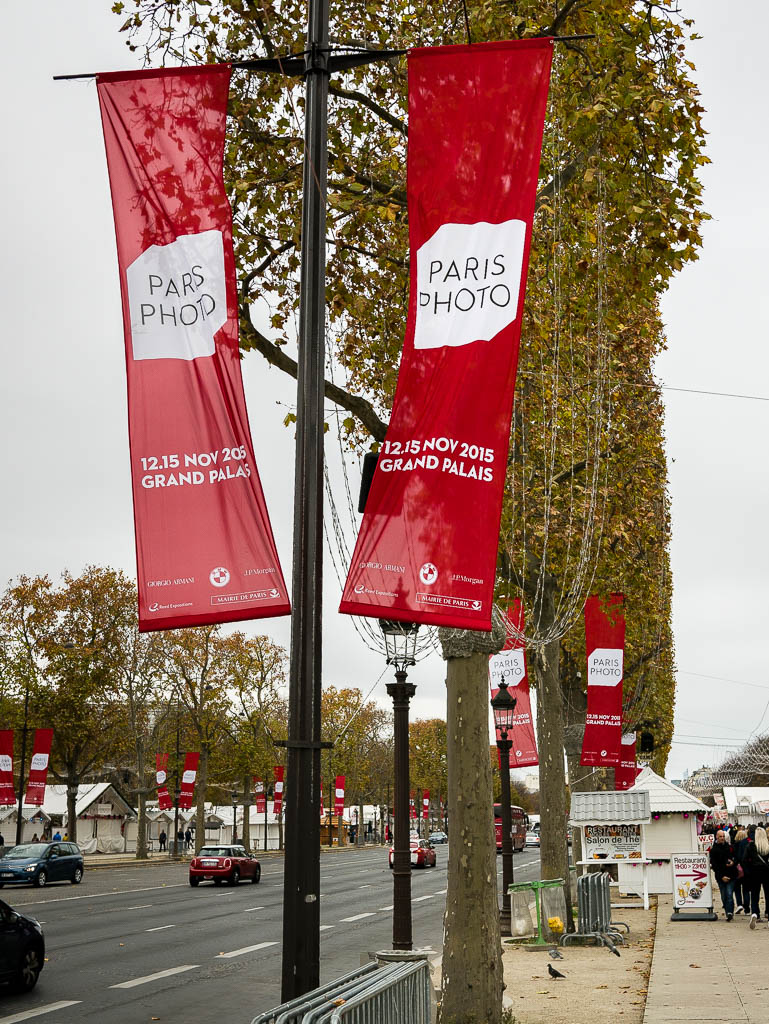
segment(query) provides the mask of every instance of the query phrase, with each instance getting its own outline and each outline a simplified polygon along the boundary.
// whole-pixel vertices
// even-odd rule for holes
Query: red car
[[[189,884],[196,888],[201,881],[212,880],[216,886],[226,882],[230,885],[236,885],[242,877],[256,884],[260,881],[261,869],[259,862],[254,856],[247,854],[244,847],[237,845],[209,845],[202,848],[200,852],[190,863],[189,876]]]
[[[410,851],[411,867],[420,867],[424,868],[436,866],[436,854],[434,849],[429,841],[411,838],[410,843]],[[393,864],[393,857],[394,851],[392,846],[389,851],[389,866],[392,870]]]

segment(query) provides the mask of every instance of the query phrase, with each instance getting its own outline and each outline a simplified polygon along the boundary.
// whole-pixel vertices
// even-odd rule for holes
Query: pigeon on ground
[[[554,947],[549,949],[549,956],[553,959],[563,959],[561,952],[556,948]]]
[[[552,964],[548,963],[548,971],[551,978],[556,979],[565,979],[565,976],[554,968]]]

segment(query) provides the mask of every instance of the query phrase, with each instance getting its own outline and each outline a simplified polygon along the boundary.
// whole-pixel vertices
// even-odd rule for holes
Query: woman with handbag
[[[746,829],[740,829],[735,836],[735,852],[738,869],[735,887],[736,914],[744,913],[750,916],[751,908],[751,884],[749,872],[749,867],[746,863],[747,850],[750,843]]]
[[[764,828],[758,827],[755,832],[754,842],[750,844],[747,849],[746,859],[751,879],[751,912],[750,926],[753,930],[760,919],[760,911],[759,902],[761,890],[763,889],[765,910],[765,917],[769,922],[769,838]]]

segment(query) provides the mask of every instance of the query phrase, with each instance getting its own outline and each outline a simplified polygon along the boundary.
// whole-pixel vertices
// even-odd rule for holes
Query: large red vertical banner
[[[275,766],[273,770],[274,777],[273,800],[273,812],[275,817],[280,817],[282,810],[284,783],[284,766]]]
[[[33,750],[28,779],[27,791],[24,800],[24,805],[43,805],[45,798],[45,793],[52,741],[53,729],[35,729]]]
[[[408,211],[411,260],[408,320],[392,415],[369,493],[340,608],[344,613],[481,630],[490,630],[500,521],[528,260],[552,54],[552,39],[538,39],[411,50],[409,57]]]
[[[622,712],[625,627],[623,608],[624,598],[622,594],[615,593],[604,603],[600,597],[593,595],[586,600],[584,613],[587,667],[587,712],[581,759],[581,765],[619,766],[622,729]]]
[[[340,822],[344,813],[345,791],[345,776],[341,775],[337,775],[335,779],[335,789],[334,812]]]
[[[0,730],[0,806],[12,806],[16,804],[17,798],[14,790],[13,769],[13,730]]]
[[[98,75],[97,82],[107,155],[117,240],[126,351],[129,424],[141,631],[288,614],[290,608],[259,479],[245,406],[238,347],[238,305],[230,209],[223,185],[222,171],[230,66],[205,66]]]
[[[165,810],[170,809],[173,805],[167,786],[168,777],[167,773],[167,769],[169,757],[167,753],[162,754],[158,753],[156,756],[156,779],[158,798],[158,806],[159,810]]]
[[[636,732],[622,733],[619,765],[615,767],[615,790],[621,791],[630,788],[635,782],[638,772],[636,757]]]
[[[510,753],[510,768],[517,768],[538,765],[538,756],[533,722],[524,641],[509,634],[502,651],[489,657],[489,677],[492,699],[497,695],[500,680],[504,677],[511,695],[516,699],[512,732],[507,738],[513,741]],[[519,633],[523,634],[525,622],[523,602],[516,597],[506,613],[506,617]],[[497,729],[497,739],[502,738]]]
[[[198,752],[188,752],[186,755],[180,788],[179,807],[183,809],[191,809],[193,801],[195,785],[200,756]]]
[[[254,779],[255,808],[257,814],[264,814],[266,811],[266,794],[263,780],[258,780],[255,776]]]

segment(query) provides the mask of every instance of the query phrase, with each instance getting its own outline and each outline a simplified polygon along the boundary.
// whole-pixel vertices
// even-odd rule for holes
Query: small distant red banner
[[[636,758],[636,732],[622,733],[620,753],[620,763],[615,769],[615,790],[626,790],[634,784],[638,773]]]
[[[45,798],[45,790],[52,743],[53,729],[35,729],[33,753],[30,765],[27,790],[24,799],[24,805],[43,805]]]
[[[422,797],[422,816],[424,820],[427,820],[429,815],[430,795],[430,790],[423,790]]]
[[[414,792],[412,791],[410,795],[409,808],[409,813],[410,819],[417,819],[417,813]]]
[[[254,776],[254,784],[255,806],[257,814],[264,814],[266,811],[266,794],[263,780],[259,780]]]
[[[238,295],[232,241],[232,217],[222,173],[230,67],[213,65],[97,75],[97,86],[105,140],[117,241],[126,352],[129,432],[136,541],[140,630],[146,631],[289,614],[290,608],[255,461],[242,384],[238,335]]]
[[[169,756],[166,752],[165,754],[156,754],[156,779],[158,798],[158,806],[160,810],[166,810],[172,808],[172,801],[167,786],[168,777],[167,770]]]
[[[12,806],[16,804],[17,798],[14,788],[13,771],[13,742],[14,734],[12,730],[0,730],[0,806]]]
[[[617,767],[620,761],[624,660],[625,622],[623,610],[624,596],[614,592],[605,603],[599,596],[594,595],[588,598],[585,605],[585,629],[587,668],[587,706],[586,723],[580,764],[584,765]]]
[[[181,781],[180,790],[179,807],[183,809],[191,809],[193,801],[195,785],[200,756],[198,752],[187,752],[185,759],[184,768]]]
[[[553,45],[551,38],[410,50],[409,59],[408,213],[411,260],[408,320],[393,409],[376,468],[340,606],[343,613],[452,627],[490,631],[501,512],[531,234]]]
[[[512,734],[507,737],[513,742],[510,752],[510,767],[517,768],[538,765],[538,756],[533,721],[525,651],[523,641],[509,634],[505,645],[499,653],[489,657],[489,677],[492,699],[497,695],[500,681],[504,675],[510,693],[517,701],[514,713]],[[523,602],[516,598],[507,610],[507,619],[520,633],[524,632],[525,621]],[[497,739],[502,739],[497,729]]]
[[[345,775],[338,775],[335,779],[335,788],[334,813],[340,820],[344,813],[345,792]]]
[[[275,817],[280,817],[282,812],[284,781],[284,766],[275,766],[273,770],[274,777],[273,800],[273,812]]]

